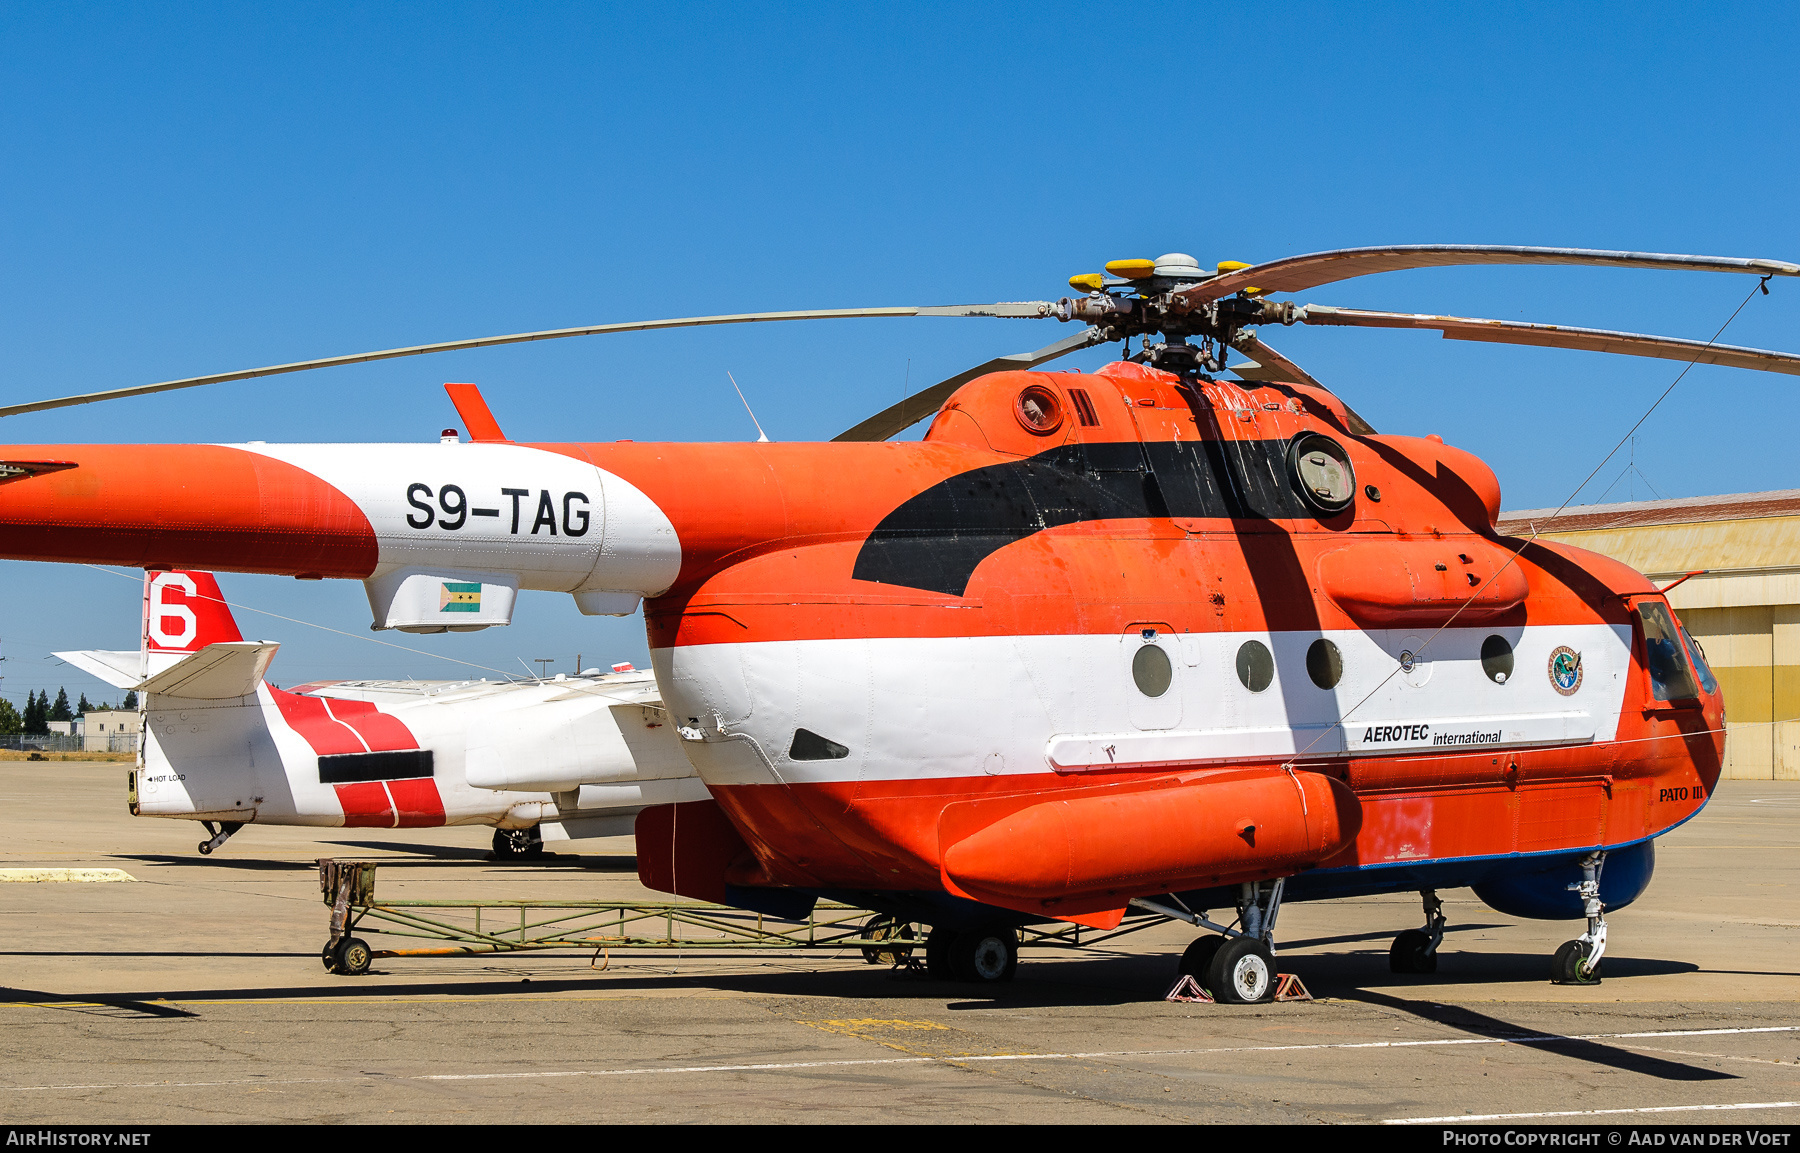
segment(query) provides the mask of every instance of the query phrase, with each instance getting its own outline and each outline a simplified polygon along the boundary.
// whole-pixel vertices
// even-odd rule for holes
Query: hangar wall
[[[1707,570],[1668,592],[1670,603],[1691,635],[1699,641],[1722,686],[1727,711],[1726,777],[1736,779],[1800,779],[1800,489],[1772,492],[1580,506],[1553,518],[1551,509],[1502,512],[1499,527],[1504,535],[1529,536],[1534,527],[1539,535],[1616,557],[1664,585],[1694,570]]]

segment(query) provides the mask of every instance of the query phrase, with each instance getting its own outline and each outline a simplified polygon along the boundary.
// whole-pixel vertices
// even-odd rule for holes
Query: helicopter
[[[644,615],[660,698],[711,799],[645,809],[636,820],[640,876],[651,888],[789,917],[828,897],[931,928],[924,947],[932,973],[978,983],[1013,977],[1020,925],[1054,921],[1113,928],[1132,912],[1166,916],[1202,929],[1178,964],[1221,1001],[1256,1002],[1272,996],[1277,917],[1286,901],[1418,891],[1425,919],[1390,945],[1395,972],[1432,973],[1447,925],[1438,891],[1463,886],[1505,914],[1586,922],[1551,958],[1552,981],[1596,983],[1607,948],[1606,911],[1630,904],[1651,880],[1655,839],[1698,813],[1720,777],[1725,708],[1715,677],[1653,583],[1623,564],[1567,545],[1498,535],[1499,479],[1478,457],[1434,438],[1384,434],[1262,338],[1272,326],[1411,327],[1458,339],[1582,349],[1799,374],[1800,355],[1690,340],[1533,323],[1365,310],[1273,299],[1372,273],[1457,265],[1544,264],[1735,273],[1769,279],[1800,275],[1800,265],[1772,260],[1511,246],[1428,245],[1349,249],[1208,269],[1186,253],[1112,262],[1056,301],[743,314],[617,323],[395,348],[0,407],[0,416],[344,364],[533,340],[730,323],[922,316],[1008,318],[1082,326],[1042,349],[996,358],[914,394],[824,444],[512,443],[472,384],[446,386],[469,434],[423,444],[15,445],[0,463],[0,555],[11,559],[256,572],[365,582],[375,628],[431,633],[507,624],[520,588],[568,592],[586,615]],[[1139,339],[1139,351],[1088,374],[1042,368],[1076,349]],[[922,441],[888,439],[930,416]]]

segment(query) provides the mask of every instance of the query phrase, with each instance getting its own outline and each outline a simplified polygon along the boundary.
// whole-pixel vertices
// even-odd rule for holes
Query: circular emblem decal
[[[1560,695],[1571,696],[1579,689],[1583,679],[1583,672],[1580,655],[1567,646],[1560,646],[1554,650],[1549,659],[1548,673],[1553,686]]]

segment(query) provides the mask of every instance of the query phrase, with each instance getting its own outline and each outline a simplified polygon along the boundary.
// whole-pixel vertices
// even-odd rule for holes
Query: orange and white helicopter
[[[1058,302],[752,314],[612,324],[401,348],[1,407],[0,415],[367,360],[577,335],[752,321],[915,316],[1005,317],[1087,323],[1075,336],[959,374],[820,444],[510,443],[472,386],[450,386],[473,443],[15,446],[0,465],[0,555],[18,559],[249,571],[365,581],[377,626],[429,631],[507,623],[518,588],[568,591],[588,614],[645,613],[657,685],[711,800],[647,809],[636,821],[641,877],[663,890],[791,916],[824,895],[933,927],[926,948],[933,970],[975,981],[1012,975],[1018,925],[1046,919],[1115,926],[1134,906],[1205,927],[1180,964],[1223,1000],[1270,996],[1275,921],[1284,901],[1419,890],[1426,922],[1394,939],[1394,968],[1430,972],[1446,925],[1435,890],[1465,885],[1503,912],[1588,922],[1553,958],[1553,980],[1595,982],[1607,944],[1604,911],[1635,899],[1652,875],[1654,838],[1696,814],[1719,775],[1725,707],[1704,661],[1653,584],[1624,565],[1577,548],[1498,536],[1499,481],[1479,459],[1438,439],[1380,433],[1256,334],[1271,324],[1425,328],[1456,338],[1574,348],[1800,373],[1800,356],[1703,342],[1534,324],[1303,305],[1269,298],[1371,273],[1466,264],[1569,264],[1795,277],[1800,265],[1766,260],[1493,246],[1352,249],[1208,270],[1186,255],[1113,263]],[[1033,370],[1076,348],[1140,337],[1141,352],[1089,375]],[[935,412],[922,442],[883,441]],[[1228,348],[1254,360],[1225,380]]]

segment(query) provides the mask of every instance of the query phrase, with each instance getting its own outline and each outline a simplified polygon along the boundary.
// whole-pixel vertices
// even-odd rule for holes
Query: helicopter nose
[[[12,559],[154,568],[186,567],[312,577],[365,578],[377,563],[377,541],[366,514],[338,489],[304,469],[241,449],[204,445],[53,445],[11,447],[0,461],[0,556]]]

